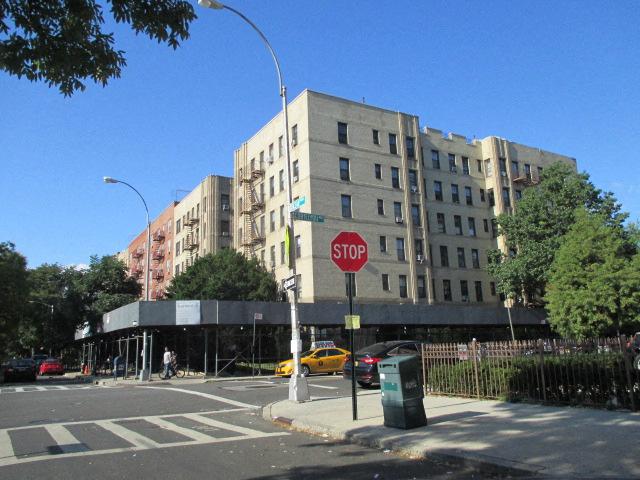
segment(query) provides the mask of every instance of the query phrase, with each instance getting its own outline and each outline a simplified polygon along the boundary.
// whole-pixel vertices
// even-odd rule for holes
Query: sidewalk
[[[317,399],[304,403],[297,403],[286,400],[273,403],[263,410],[264,419],[290,424],[293,429],[319,434],[376,448],[388,449],[398,453],[456,463],[465,462],[484,468],[508,468],[545,476],[579,478],[640,478],[640,414],[565,407],[553,407],[478,400],[466,398],[429,396],[424,402],[429,426],[408,430],[384,427],[380,392],[361,392],[358,396],[359,421],[352,421],[351,397]]]

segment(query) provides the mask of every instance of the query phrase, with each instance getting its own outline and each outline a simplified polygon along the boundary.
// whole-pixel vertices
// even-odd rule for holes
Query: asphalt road
[[[186,382],[172,385],[154,382],[147,386],[129,385],[121,386],[67,385],[48,381],[0,387],[0,477],[4,479],[92,478],[105,479],[315,479],[487,478],[469,468],[401,458],[385,452],[286,430],[262,419],[261,406],[288,397],[287,380],[253,379],[194,384]],[[309,384],[312,397],[324,397],[350,394],[350,383],[339,377],[310,377]]]

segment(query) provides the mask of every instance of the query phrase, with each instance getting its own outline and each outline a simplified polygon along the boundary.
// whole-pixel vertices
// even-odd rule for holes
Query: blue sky
[[[392,2],[283,0],[275,2],[236,0],[229,4],[244,13],[263,29],[279,56],[291,99],[306,88],[378,106],[419,115],[423,125],[478,138],[493,135],[577,158],[579,170],[588,172],[598,188],[613,191],[633,220],[640,220],[640,165],[638,140],[640,127],[640,1],[626,0],[605,3],[593,1],[396,1]],[[232,175],[233,151],[281,109],[272,60],[254,32],[231,12],[206,10],[196,7],[199,18],[191,27],[192,38],[176,51],[130,32],[127,26],[108,24],[106,28],[115,32],[117,47],[125,51],[128,62],[122,76],[104,88],[89,83],[86,91],[67,98],[45,85],[18,80],[0,71],[0,173],[0,241],[12,241],[33,267],[46,263],[88,263],[91,254],[106,255],[123,249],[145,227],[144,210],[135,194],[122,185],[104,185],[101,177],[108,175],[128,181],[141,191],[153,217],[209,174]]]

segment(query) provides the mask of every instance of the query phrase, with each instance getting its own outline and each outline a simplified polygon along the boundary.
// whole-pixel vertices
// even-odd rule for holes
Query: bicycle
[[[169,377],[165,377],[164,373],[164,367],[157,373],[157,377],[161,380],[167,380],[173,377],[182,378],[185,376],[186,372],[184,368],[183,368],[179,365],[175,365],[174,367],[174,371],[169,370]]]

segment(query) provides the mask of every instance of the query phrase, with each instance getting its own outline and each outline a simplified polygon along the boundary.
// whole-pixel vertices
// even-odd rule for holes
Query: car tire
[[[301,368],[301,373],[303,377],[307,377],[309,376],[311,372],[309,367],[306,365],[302,365]]]
[[[637,355],[634,360],[633,366],[636,370],[640,371],[640,355]]]
[[[359,384],[361,388],[366,389],[370,388],[372,386],[369,384],[364,382],[358,381],[357,383]]]

